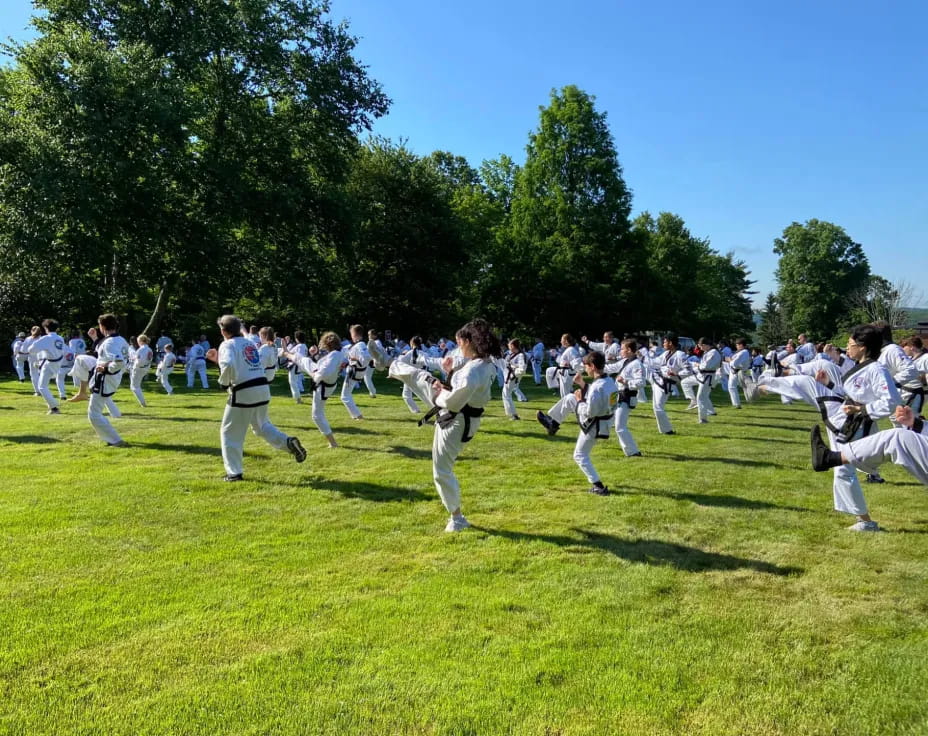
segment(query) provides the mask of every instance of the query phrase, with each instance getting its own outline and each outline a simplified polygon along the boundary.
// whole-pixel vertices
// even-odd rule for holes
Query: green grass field
[[[117,426],[131,448],[106,448],[95,438],[82,405],[66,405],[63,416],[46,417],[43,403],[16,381],[0,381],[0,734],[777,734],[928,734],[928,493],[898,467],[885,467],[886,485],[864,487],[874,516],[888,532],[868,535],[844,531],[852,519],[832,511],[830,474],[814,474],[808,467],[808,429],[817,417],[810,408],[769,399],[736,412],[718,390],[719,417],[702,427],[680,399],[669,405],[678,436],[658,436],[648,405],[635,410],[630,424],[646,457],[624,459],[614,438],[598,446],[593,458],[614,495],[595,498],[571,458],[576,426],[550,439],[531,417],[552,402],[550,391],[532,388],[520,422],[507,422],[497,398],[458,464],[465,512],[476,528],[454,535],[442,533],[446,518],[431,481],[431,428],[418,428],[399,398],[399,384],[378,379],[379,398],[355,393],[367,420],[353,423],[336,397],[329,402],[329,417],[342,447],[331,451],[311,424],[308,405],[297,406],[284,396],[280,375],[270,416],[279,427],[301,437],[310,457],[302,466],[250,435],[246,441],[246,483],[225,484],[217,436],[225,396],[218,391],[182,390],[170,398],[146,383],[151,407],[141,410],[126,387],[116,397],[125,414]]]

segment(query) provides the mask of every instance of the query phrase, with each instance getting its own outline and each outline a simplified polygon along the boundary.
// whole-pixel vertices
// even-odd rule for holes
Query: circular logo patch
[[[245,361],[249,366],[254,367],[258,366],[260,362],[260,357],[258,349],[254,344],[249,342],[243,349],[243,356]]]

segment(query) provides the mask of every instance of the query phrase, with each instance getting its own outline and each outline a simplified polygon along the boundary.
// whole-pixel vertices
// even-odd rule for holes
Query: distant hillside
[[[913,327],[920,322],[928,322],[928,308],[924,307],[916,308],[912,308],[906,307],[905,310],[908,315],[908,326]]]

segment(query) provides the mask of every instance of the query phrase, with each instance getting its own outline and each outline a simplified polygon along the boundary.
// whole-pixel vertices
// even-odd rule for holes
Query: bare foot
[[[66,400],[70,403],[89,400],[89,394],[84,394],[79,393]]]

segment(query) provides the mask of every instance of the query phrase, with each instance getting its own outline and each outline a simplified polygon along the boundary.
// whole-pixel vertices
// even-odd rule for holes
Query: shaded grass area
[[[126,415],[117,424],[131,448],[110,450],[97,441],[80,406],[66,405],[62,417],[45,417],[43,405],[15,381],[1,384],[0,450],[0,732],[15,734],[212,734],[223,733],[598,734],[919,734],[928,730],[925,699],[928,607],[928,497],[897,468],[886,468],[887,485],[865,487],[874,515],[889,532],[858,536],[843,530],[852,520],[831,511],[830,476],[808,470],[806,432],[817,415],[807,407],[767,400],[735,412],[716,391],[719,416],[702,426],[680,400],[669,405],[677,436],[659,436],[647,405],[634,411],[630,424],[645,457],[623,458],[614,438],[597,446],[593,458],[614,495],[594,498],[570,457],[577,429],[570,423],[553,439],[529,418],[552,402],[550,391],[529,387],[521,422],[507,422],[497,399],[458,464],[465,510],[475,528],[459,535],[442,534],[445,516],[431,482],[431,428],[419,428],[391,383],[378,380],[378,398],[355,393],[366,419],[353,423],[337,399],[328,402],[328,415],[342,447],[330,451],[310,422],[308,405],[295,405],[277,385],[270,417],[283,431],[300,435],[310,455],[303,466],[251,436],[246,440],[245,483],[223,484],[217,434],[225,396],[217,391],[150,392],[150,408],[141,410],[125,388],[116,397]]]

